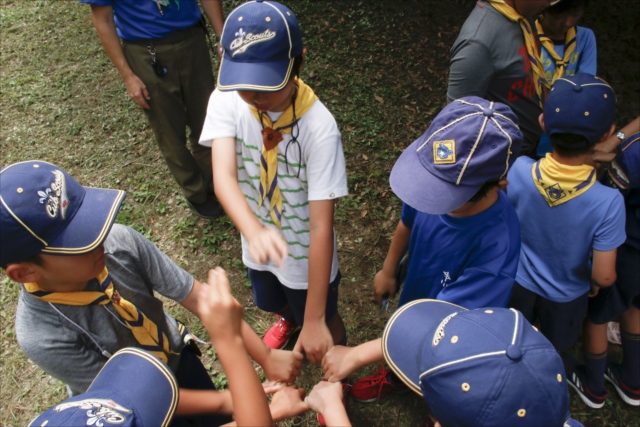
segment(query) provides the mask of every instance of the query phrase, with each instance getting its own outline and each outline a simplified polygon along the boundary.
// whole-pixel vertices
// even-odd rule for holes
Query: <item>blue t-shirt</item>
[[[447,214],[441,215],[432,215],[419,212],[404,203],[401,218],[404,225],[411,229],[407,278],[400,297],[399,307],[415,299],[428,298],[443,300],[471,309],[486,307],[507,307],[515,277],[520,249],[520,231],[518,219],[505,194],[500,190],[498,201],[488,209],[478,214],[468,217],[455,217]]]
[[[618,191],[604,186],[598,182],[581,195],[562,204],[552,207],[548,205],[535,185],[532,174],[533,160],[526,157],[519,157],[508,173],[508,196],[520,219],[522,238],[522,245],[516,280],[523,287],[547,299],[557,302],[569,302],[590,291],[592,249],[603,251],[614,250],[625,241],[625,217],[623,197]]]
[[[576,48],[572,54],[568,64],[565,68],[564,76],[572,76],[579,72],[593,75],[597,75],[597,50],[595,36],[592,30],[584,27],[576,26]],[[541,43],[542,63],[544,67],[546,78],[550,83],[556,69],[555,62]],[[552,151],[550,139],[546,133],[542,133],[537,147],[536,154],[540,157],[544,157],[545,154]],[[555,44],[554,49],[559,56],[563,59],[565,47],[564,41],[560,44]]]
[[[576,47],[570,58],[569,63],[565,68],[564,76],[572,76],[579,72],[593,75],[597,75],[597,50],[595,36],[592,30],[584,27],[576,26]],[[541,44],[542,62],[547,80],[550,82],[556,69],[555,62],[546,49]],[[564,41],[560,44],[554,44],[554,51],[563,59],[565,47]]]
[[[82,3],[100,6],[112,6],[118,35],[121,39],[131,41],[143,39],[152,39],[164,37],[174,32],[191,27],[201,18],[200,8],[196,0],[169,0],[167,6],[161,6],[163,14],[161,14],[157,3],[153,0],[78,0]]]

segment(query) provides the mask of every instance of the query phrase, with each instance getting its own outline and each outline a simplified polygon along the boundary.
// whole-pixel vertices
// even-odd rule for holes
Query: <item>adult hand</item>
[[[263,366],[263,369],[266,377],[271,381],[281,381],[286,383],[293,382],[301,373],[301,371],[303,356],[300,352],[294,351],[276,350],[270,349],[269,356]]]
[[[376,274],[374,278],[374,294],[376,302],[380,307],[384,298],[391,298],[395,297],[397,288],[396,283],[396,279],[394,274],[389,274],[383,269]]]
[[[140,80],[138,76],[132,73],[131,75],[124,80],[127,91],[132,100],[138,105],[144,109],[150,109],[150,105],[146,102],[150,100],[150,96],[144,83]]]
[[[307,358],[312,364],[320,364],[325,354],[333,345],[333,339],[324,319],[315,322],[305,321],[295,346],[294,347],[294,351],[300,352],[304,351]]]
[[[304,403],[312,410],[318,413],[327,413],[328,408],[337,407],[342,406],[343,392],[342,384],[339,382],[334,382],[322,381],[315,385],[310,394],[305,398]]]
[[[293,417],[302,413],[309,409],[303,401],[305,390],[304,388],[299,388],[294,384],[286,386],[282,386],[279,391],[273,394],[270,406],[271,414],[274,422]]]
[[[249,247],[249,253],[252,259],[257,263],[264,264],[271,260],[280,268],[284,266],[284,260],[288,253],[288,247],[286,242],[277,229],[270,227],[263,227],[260,231],[253,236],[246,236]]]
[[[322,360],[322,365],[324,373],[324,378],[331,382],[338,382],[352,373],[357,367],[355,366],[353,358],[354,354],[353,348],[339,345],[333,347],[327,352]]]

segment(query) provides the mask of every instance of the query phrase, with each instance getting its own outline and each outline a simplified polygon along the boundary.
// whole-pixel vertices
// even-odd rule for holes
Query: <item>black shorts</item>
[[[599,325],[612,321],[615,317],[625,312],[632,305],[640,310],[640,250],[636,249],[629,245],[625,244],[618,249],[616,264],[617,280],[615,284],[607,288],[600,289],[597,296],[589,300],[588,314],[590,322]]]
[[[519,310],[533,326],[538,319],[540,330],[543,334],[554,346],[558,352],[566,351],[574,345],[580,332],[582,323],[587,311],[588,301],[588,293],[568,302],[555,302],[545,298],[523,287],[516,282],[512,290],[509,307]]]
[[[297,324],[301,326],[304,324],[304,316],[308,291],[307,289],[291,289],[282,284],[275,275],[270,272],[248,269],[248,273],[252,284],[253,295],[256,306],[263,311],[275,313],[280,313],[288,308],[292,311]],[[338,271],[336,278],[329,285],[326,302],[325,317],[326,321],[330,320],[338,313],[338,290],[342,274]]]

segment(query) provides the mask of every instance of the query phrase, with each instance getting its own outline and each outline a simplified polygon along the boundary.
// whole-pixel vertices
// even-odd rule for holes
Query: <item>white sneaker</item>
[[[610,343],[615,344],[621,345],[621,339],[620,324],[617,322],[609,322],[607,326],[607,338]]]

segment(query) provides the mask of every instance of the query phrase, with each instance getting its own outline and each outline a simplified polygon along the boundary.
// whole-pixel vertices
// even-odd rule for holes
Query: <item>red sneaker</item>
[[[348,378],[346,378],[342,380],[343,397],[342,402],[346,407],[346,397],[349,392],[350,387],[348,383]],[[318,413],[317,416],[317,420],[319,424],[323,427],[326,427],[326,423],[324,418],[322,414]]]
[[[288,321],[283,318],[280,318],[266,333],[263,339],[263,342],[272,349],[282,349],[289,341],[291,335],[302,328],[292,321]]]
[[[356,400],[363,402],[371,402],[378,401],[383,394],[398,392],[405,392],[409,390],[404,384],[391,382],[388,377],[389,372],[386,370],[384,365],[380,365],[382,366],[372,374],[364,377],[353,384],[351,388],[351,393]]]

